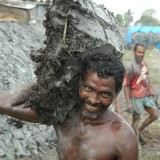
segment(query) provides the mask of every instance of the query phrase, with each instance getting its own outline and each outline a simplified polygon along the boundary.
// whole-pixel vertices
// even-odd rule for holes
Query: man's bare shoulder
[[[112,111],[107,111],[107,114],[105,115],[106,117],[106,121],[107,123],[105,124],[107,129],[109,126],[112,132],[113,136],[117,136],[118,134],[118,137],[125,138],[125,136],[130,137],[136,138],[135,133],[133,129],[130,125],[123,117]],[[108,125],[109,124],[111,125]]]
[[[112,114],[111,126],[113,130],[121,132],[121,129],[123,132],[124,128],[126,132],[130,132],[134,134],[135,134],[134,131],[128,122],[121,116],[114,112]]]
[[[133,155],[133,159],[137,159],[138,149],[138,142],[134,131],[128,122],[122,117],[115,113],[111,113],[112,115],[111,126],[111,130],[114,141],[114,145],[116,149],[117,154],[122,155],[124,157],[130,156],[129,155],[129,153]]]

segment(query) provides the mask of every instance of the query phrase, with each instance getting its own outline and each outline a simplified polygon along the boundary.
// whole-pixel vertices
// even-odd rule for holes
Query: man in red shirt
[[[145,46],[142,44],[136,44],[134,48],[134,57],[127,68],[124,80],[124,91],[127,104],[129,109],[131,110],[133,119],[132,120],[132,126],[135,131],[136,134],[140,141],[144,144],[145,142],[144,138],[142,136],[142,131],[149,125],[154,121],[158,119],[158,114],[156,106],[153,99],[154,94],[153,89],[151,85],[151,83],[149,79],[149,73],[148,68],[146,63],[143,59],[145,54]],[[149,115],[145,120],[139,129],[138,126],[140,119],[140,117],[141,113],[145,110],[147,111]]]

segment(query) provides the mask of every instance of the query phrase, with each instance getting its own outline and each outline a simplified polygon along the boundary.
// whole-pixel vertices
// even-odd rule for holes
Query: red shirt
[[[125,86],[130,86],[130,93],[129,97],[131,98],[133,97],[142,98],[149,95],[153,95],[153,91],[151,87],[151,85],[149,79],[149,73],[147,65],[143,60],[141,63],[136,63],[135,59],[133,60],[132,60],[130,64],[126,70],[126,72],[123,84]]]

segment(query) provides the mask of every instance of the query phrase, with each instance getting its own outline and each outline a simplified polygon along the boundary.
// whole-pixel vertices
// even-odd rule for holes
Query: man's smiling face
[[[98,117],[105,109],[109,107],[111,103],[112,103],[115,96],[115,80],[111,77],[104,78],[98,77],[96,72],[89,70],[86,75],[83,81],[81,82],[80,87],[79,93],[82,103],[83,110],[82,112],[83,116],[87,118],[94,119]]]

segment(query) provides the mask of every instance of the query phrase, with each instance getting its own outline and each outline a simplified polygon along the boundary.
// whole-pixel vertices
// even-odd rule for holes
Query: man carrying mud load
[[[79,94],[81,102],[81,107],[77,111],[74,116],[70,117],[62,124],[53,124],[57,135],[58,140],[57,147],[58,154],[60,159],[65,160],[90,160],[88,159],[97,160],[129,160],[136,160],[138,155],[137,146],[137,141],[134,132],[124,119],[123,119],[114,112],[110,111],[108,107],[113,101],[113,100],[118,94],[121,89],[124,75],[124,67],[120,61],[114,55],[110,54],[105,54],[97,53],[86,57],[82,64],[81,73],[80,75]],[[28,98],[30,87],[28,88],[22,89],[13,94],[7,94],[0,97],[0,111],[10,116],[17,118],[21,120],[32,122],[39,122],[38,114],[34,111],[28,108],[24,108],[25,100]]]
[[[31,58],[37,65],[35,72],[37,78],[37,82],[30,86],[26,86],[15,92],[6,94],[0,96],[0,112],[21,120],[30,122],[41,123],[48,125],[53,125],[57,136],[57,150],[59,159],[64,160],[138,160],[138,143],[134,131],[122,117],[108,109],[113,100],[121,90],[125,72],[124,66],[121,61],[122,51],[121,38],[113,17],[111,13],[102,7],[98,6],[90,0],[82,1],[70,0],[66,1],[62,0],[54,0],[53,5],[47,10],[46,17],[44,24],[46,28],[46,34],[47,38],[45,42],[46,48],[40,50],[36,53],[32,53]]]

